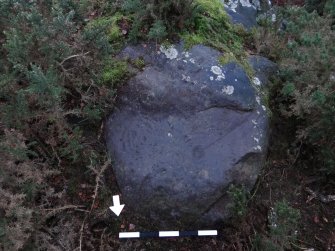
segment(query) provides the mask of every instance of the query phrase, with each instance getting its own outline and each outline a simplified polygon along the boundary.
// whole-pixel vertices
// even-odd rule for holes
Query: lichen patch
[[[217,74],[216,80],[218,81],[222,81],[220,80],[225,79],[225,75],[224,74],[219,66],[212,66],[211,68],[211,72],[215,74],[216,76]]]
[[[224,86],[221,91],[223,93],[228,95],[232,95],[234,92],[234,87],[230,85],[226,85],[228,86]]]
[[[191,80],[190,76],[185,76],[187,75],[182,74],[182,80],[187,82],[191,82]]]
[[[221,68],[218,66],[212,66],[211,69],[212,72],[217,75],[222,75],[223,74]]]
[[[239,0],[242,6],[245,7],[254,7],[250,2],[249,0]]]
[[[176,48],[175,49],[173,45],[172,45],[168,47],[163,45],[160,46],[160,51],[165,54],[166,57],[171,60],[174,59],[176,59],[178,56],[178,52]]]
[[[255,77],[253,78],[253,82],[256,86],[260,86],[261,84],[261,80],[260,82],[259,78]]]

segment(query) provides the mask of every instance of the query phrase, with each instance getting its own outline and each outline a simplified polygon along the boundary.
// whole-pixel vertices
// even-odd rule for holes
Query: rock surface
[[[276,64],[270,60],[261,56],[259,56],[253,55],[255,56],[250,56],[248,61],[251,67],[253,68],[255,75],[254,81],[253,81],[256,86],[258,85],[263,87],[267,87],[269,77],[270,77],[275,74],[278,70],[278,68],[277,64]]]
[[[231,20],[234,24],[239,24],[248,30],[252,29],[252,28],[257,26],[257,18],[271,18],[274,23],[276,17],[275,12],[271,10],[272,4],[270,0],[221,0],[225,7],[226,12],[230,16]]]
[[[229,217],[227,190],[231,183],[242,184],[251,189],[256,181],[260,168],[264,162],[268,138],[268,116],[257,90],[266,79],[255,78],[254,81],[250,81],[244,70],[237,63],[231,63],[221,66],[218,61],[219,51],[201,45],[195,46],[187,52],[183,50],[183,44],[170,47],[162,47],[156,51],[155,46],[139,46],[127,47],[121,55],[132,59],[143,57],[147,65],[144,70],[131,79],[119,92],[116,111],[108,118],[106,129],[106,140],[108,149],[114,161],[114,170],[126,207],[141,216],[146,217],[159,227],[175,227],[181,224],[187,226],[198,224],[208,226]]]
[[[237,24],[241,24],[243,26],[247,29],[251,29],[257,25],[256,17],[257,15],[257,11],[260,7],[260,3],[259,1],[239,0],[230,0],[228,1],[222,0],[224,4],[225,8],[233,23]]]

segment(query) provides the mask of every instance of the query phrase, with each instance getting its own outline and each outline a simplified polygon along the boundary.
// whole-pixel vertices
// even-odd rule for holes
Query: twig
[[[104,164],[100,170],[99,172],[98,172],[92,168],[92,166],[89,167],[90,169],[96,173],[96,180],[95,178],[96,183],[94,191],[93,199],[90,210],[89,211],[86,215],[82,223],[80,230],[79,249],[79,251],[82,251],[82,243],[83,233],[85,225],[87,219],[90,215],[92,211],[95,204],[96,199],[98,194],[99,187],[101,180],[101,176],[102,176],[104,172],[110,164],[110,159],[108,159]]]
[[[290,167],[293,167],[296,162],[298,159],[301,151],[302,145],[302,141],[301,139],[299,147],[296,154],[295,158],[291,164],[290,163]]]
[[[58,167],[60,167],[62,161],[61,160],[57,153],[57,152],[52,145],[50,145],[58,161]]]
[[[104,228],[102,234],[101,233],[100,244],[100,251],[103,251],[103,240],[105,232],[107,228]]]
[[[65,111],[62,115],[64,116],[69,115],[80,115],[81,114],[80,110],[76,109],[72,109],[74,110],[70,110],[66,112]]]
[[[315,192],[309,188],[307,187],[306,186],[305,191],[309,193],[312,197],[307,200],[310,201],[315,198],[318,198],[321,202],[325,203],[329,203],[330,202],[335,201],[335,195],[327,195],[325,196],[319,193]]]
[[[90,53],[91,52],[87,52],[85,53],[84,53],[72,55],[66,58],[60,63],[58,64],[63,65],[64,63],[65,62],[70,59],[77,57],[82,57]]]
[[[85,207],[81,205],[66,205],[68,206],[64,206],[59,208],[51,208],[43,209],[41,210],[48,211],[56,211],[70,209],[74,209],[72,208],[76,209],[81,207]]]

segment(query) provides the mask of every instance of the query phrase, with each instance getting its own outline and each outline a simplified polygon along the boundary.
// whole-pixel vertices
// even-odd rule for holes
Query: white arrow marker
[[[109,208],[118,216],[119,216],[125,205],[124,204],[120,205],[120,200],[119,195],[115,195],[114,197],[113,195],[113,203],[114,205],[110,207]]]

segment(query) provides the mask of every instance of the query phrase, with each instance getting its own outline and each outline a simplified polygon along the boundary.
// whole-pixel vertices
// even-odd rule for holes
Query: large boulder
[[[227,190],[231,183],[243,185],[249,190],[253,187],[265,158],[268,139],[268,122],[267,109],[263,104],[258,90],[266,79],[254,78],[252,82],[239,64],[232,62],[222,66],[218,61],[220,52],[202,45],[195,46],[188,51],[184,51],[182,43],[169,47],[161,46],[157,51],[155,46],[130,46],[123,51],[122,56],[134,59],[142,57],[148,65],[120,89],[115,110],[108,119],[106,129],[106,141],[109,152],[114,161],[114,170],[126,207],[161,227],[173,227],[181,223],[187,226],[195,223],[210,225],[229,217]]]

